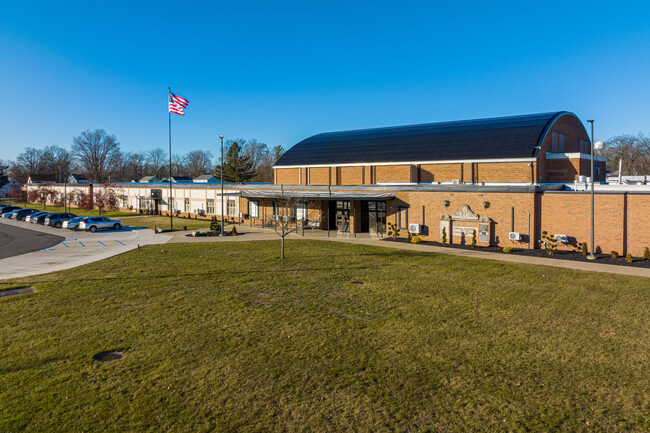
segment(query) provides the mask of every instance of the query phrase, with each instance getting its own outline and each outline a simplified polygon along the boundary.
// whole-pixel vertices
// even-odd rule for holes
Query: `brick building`
[[[123,207],[129,209],[205,218],[223,214],[228,218],[260,226],[280,216],[283,204],[290,200],[298,203],[291,216],[298,224],[335,233],[340,236],[384,236],[389,222],[399,227],[401,237],[416,231],[426,240],[441,241],[443,229],[450,243],[469,243],[475,231],[479,245],[514,246],[520,248],[538,248],[542,232],[566,235],[568,242],[559,248],[574,249],[590,239],[590,140],[581,121],[573,113],[558,112],[543,114],[327,133],[307,138],[287,151],[274,166],[274,184],[224,184],[223,211],[219,183],[184,182],[174,185],[170,199],[168,185],[158,180],[118,184],[123,194]],[[615,250],[622,254],[641,255],[650,242],[650,188],[646,185],[605,185],[605,158],[595,157],[596,249],[605,252]]]

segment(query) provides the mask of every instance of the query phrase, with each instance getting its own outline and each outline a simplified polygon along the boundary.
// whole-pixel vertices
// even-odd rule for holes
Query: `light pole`
[[[594,184],[595,180],[594,175],[594,120],[587,120],[591,125],[591,190],[591,235],[590,254],[586,257],[590,260],[595,260],[595,256],[594,253],[595,249],[594,222]]]
[[[223,135],[219,136],[221,143],[221,163],[220,172],[221,194],[221,218],[220,235],[223,236],[224,232],[224,206],[223,193],[224,195],[223,180],[224,159],[223,152]]]

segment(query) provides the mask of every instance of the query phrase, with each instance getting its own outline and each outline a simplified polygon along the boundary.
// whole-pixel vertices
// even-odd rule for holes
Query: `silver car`
[[[79,227],[80,230],[84,230],[92,232],[103,229],[110,229],[119,230],[123,227],[121,221],[117,220],[113,220],[106,217],[90,217],[80,222]]]
[[[79,229],[79,226],[81,222],[82,221],[88,218],[89,217],[76,217],[69,220],[63,222],[62,227],[68,229],[75,230]]]

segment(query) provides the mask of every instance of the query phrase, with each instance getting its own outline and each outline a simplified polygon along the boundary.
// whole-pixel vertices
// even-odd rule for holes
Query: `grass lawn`
[[[124,224],[134,227],[143,227],[152,229],[156,226],[169,230],[170,228],[170,218],[163,216],[136,216],[122,220]],[[175,217],[174,216],[173,221],[174,230],[182,230],[186,226],[188,230],[203,229],[207,229],[210,225],[210,221]]]
[[[0,299],[0,431],[59,432],[103,431],[246,432],[312,431],[327,432],[596,431],[648,431],[650,427],[650,280],[365,246],[299,240],[287,242],[287,260],[279,260],[279,241],[158,245],[75,269],[1,284],[2,289],[29,285],[38,292]],[[124,359],[102,365],[92,360],[94,354],[109,350],[124,351]],[[365,285],[350,284],[351,279],[365,281]]]
[[[60,213],[65,211],[63,206],[46,205],[46,206],[36,203],[29,203],[25,206],[25,202],[16,202],[15,206],[31,208],[45,211],[53,213]],[[89,210],[80,209],[72,206],[68,206],[68,212],[72,213],[79,216],[98,216],[99,212],[97,209]],[[132,216],[137,214],[132,212],[120,211],[103,211],[101,216],[106,216],[112,218],[126,216]]]

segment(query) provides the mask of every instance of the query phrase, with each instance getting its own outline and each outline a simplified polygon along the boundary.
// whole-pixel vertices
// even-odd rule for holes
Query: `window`
[[[189,198],[184,198],[184,212],[189,213],[190,213],[190,202]]]
[[[273,201],[272,206],[272,211],[273,219],[277,219],[279,210],[278,207],[279,207],[277,201]]]
[[[551,153],[566,153],[566,138],[565,134],[554,131],[552,131],[551,142]]]
[[[591,154],[591,148],[589,140],[581,139],[579,140],[580,146],[580,153],[587,154]]]
[[[399,206],[398,209],[398,225],[399,229],[408,229],[408,207]]]
[[[171,197],[168,203],[169,210],[173,211],[175,206],[174,197]]]
[[[296,220],[303,221],[307,219],[307,207],[306,203],[298,203],[296,206]]]
[[[139,199],[139,209],[145,209],[145,198],[144,196],[140,196]]]
[[[126,196],[123,196],[123,206],[124,208],[128,208],[129,206],[128,196],[124,195]]]
[[[236,216],[236,200],[234,199],[228,198],[227,205],[227,215],[230,216]]]
[[[259,208],[258,201],[253,200],[249,200],[248,203],[248,213],[251,218],[258,218],[259,216]]]
[[[215,212],[215,210],[214,199],[207,199],[206,208],[206,213],[209,214],[214,214]]]

